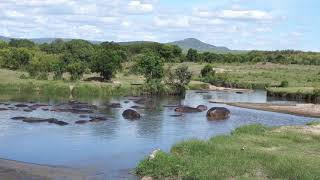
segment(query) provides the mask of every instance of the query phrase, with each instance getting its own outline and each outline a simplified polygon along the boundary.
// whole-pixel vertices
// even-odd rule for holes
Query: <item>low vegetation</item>
[[[320,159],[318,158],[320,155],[320,135],[307,131],[297,130],[293,127],[274,129],[266,128],[260,125],[251,125],[238,128],[229,136],[220,136],[212,138],[208,141],[192,140],[179,143],[173,146],[170,153],[161,152],[157,154],[156,158],[152,160],[145,159],[137,166],[136,173],[140,176],[150,176],[156,179],[238,179],[318,179],[320,176]]]

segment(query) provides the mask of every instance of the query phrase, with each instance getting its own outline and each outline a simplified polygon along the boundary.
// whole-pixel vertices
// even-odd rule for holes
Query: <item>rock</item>
[[[156,156],[160,151],[160,149],[157,149],[155,150],[149,155],[148,160],[152,160],[157,157]]]
[[[110,103],[106,105],[108,106],[106,107],[113,108],[122,108],[121,104],[119,103]]]
[[[209,120],[221,120],[226,119],[230,117],[230,112],[227,108],[221,107],[214,107],[212,108],[207,111],[207,115],[206,115]]]
[[[202,111],[206,111],[208,109],[207,106],[203,105],[199,105],[198,107],[197,105],[197,109],[201,110]]]
[[[132,120],[139,119],[140,119],[140,114],[134,110],[130,109],[125,110],[122,114],[122,116],[126,119]]]
[[[47,108],[42,108],[43,111],[49,111],[49,109]]]
[[[0,111],[6,111],[10,109],[4,108],[0,108]]]
[[[176,113],[177,112],[186,113],[192,113],[201,112],[201,110],[200,109],[187,106],[182,106],[175,108]]]
[[[20,107],[18,108],[24,107],[28,107],[28,105],[24,104],[16,104],[15,107]]]
[[[131,101],[126,100],[126,101],[123,102],[126,103],[126,104],[130,102]]]
[[[149,176],[145,176],[140,179],[142,180],[153,180],[153,178]]]
[[[74,123],[76,124],[85,124],[89,122],[90,121],[83,120],[79,120]]]
[[[22,120],[27,119],[27,117],[23,117],[19,116],[21,117],[13,117],[10,119],[15,120]]]
[[[234,93],[240,94],[243,94],[245,92],[238,91]]]

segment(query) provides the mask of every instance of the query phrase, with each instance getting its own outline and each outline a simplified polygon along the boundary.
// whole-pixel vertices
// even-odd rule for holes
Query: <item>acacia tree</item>
[[[115,73],[122,68],[121,62],[123,61],[123,56],[122,52],[118,51],[109,50],[107,49],[102,48],[98,49],[93,58],[91,65],[91,71],[93,72],[100,73],[100,74],[104,79],[105,80],[110,80]]]
[[[177,85],[181,86],[182,87],[183,87],[189,84],[191,80],[192,74],[188,69],[188,66],[184,65],[182,65],[177,68],[177,70],[176,68],[174,73],[177,80]]]

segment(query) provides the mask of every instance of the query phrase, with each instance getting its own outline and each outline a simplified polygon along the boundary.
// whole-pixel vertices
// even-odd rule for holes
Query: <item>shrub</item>
[[[282,80],[284,81],[281,81],[280,87],[288,87],[289,86],[289,82],[286,80]]]
[[[28,79],[28,76],[24,74],[22,74],[18,77],[21,79]]]
[[[201,71],[201,75],[202,77],[211,76],[211,75],[214,76],[215,75],[215,71],[213,70],[213,66],[209,64],[208,64],[205,66],[204,67]]]

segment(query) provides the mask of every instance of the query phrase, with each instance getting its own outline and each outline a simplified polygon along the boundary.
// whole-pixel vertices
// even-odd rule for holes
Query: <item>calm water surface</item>
[[[137,110],[143,117],[137,121],[129,121],[122,118],[122,112],[135,104],[134,102],[124,103],[128,99],[124,97],[120,97],[109,99],[90,99],[85,101],[99,106],[108,102],[120,102],[123,108],[113,109],[101,108],[98,113],[108,118],[108,120],[100,123],[79,125],[74,124],[75,121],[80,120],[79,115],[70,113],[59,113],[41,110],[41,108],[32,112],[25,112],[21,110],[15,111],[0,111],[0,157],[4,158],[33,163],[52,165],[59,165],[78,168],[84,168],[96,170],[107,174],[108,179],[134,178],[127,173],[137,165],[138,161],[142,159],[153,150],[157,148],[168,151],[173,144],[182,140],[193,138],[203,139],[207,139],[213,136],[229,133],[237,127],[247,124],[258,123],[269,126],[297,125],[316,120],[316,119],[276,113],[245,109],[219,104],[215,104],[209,103],[209,100],[216,101],[239,102],[268,102],[265,91],[257,91],[250,93],[238,94],[231,92],[213,92],[200,94],[193,91],[188,91],[184,99],[174,98],[154,98],[154,102],[145,106],[156,107],[156,110]],[[229,108],[232,113],[230,119],[223,121],[206,121],[205,112],[192,114],[186,114],[181,117],[170,117],[175,113],[172,108],[166,108],[162,106],[169,104],[180,104],[192,106],[203,104],[209,107],[222,106]],[[28,124],[20,121],[16,121],[9,119],[16,116],[21,116],[47,118],[55,118],[71,123],[67,126],[62,127],[47,123],[35,124]],[[49,99],[46,101],[40,101],[52,105],[62,102]],[[29,97],[28,100],[33,100],[37,101],[38,97]],[[284,103],[291,103],[286,101],[281,101]],[[10,102],[17,103],[17,100]]]

